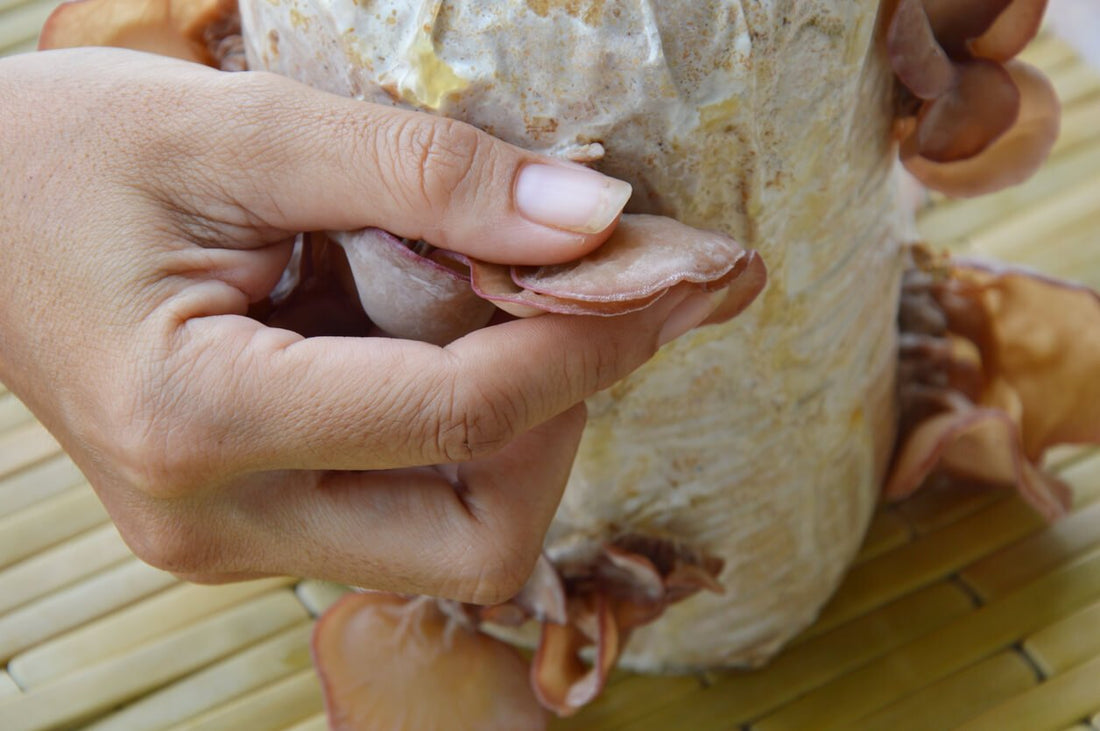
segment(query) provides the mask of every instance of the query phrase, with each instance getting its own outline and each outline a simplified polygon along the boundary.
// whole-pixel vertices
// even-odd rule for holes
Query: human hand
[[[539,264],[575,259],[604,241],[626,197],[620,184],[506,145],[459,123],[343,99],[264,73],[227,74],[168,59],[112,49],[82,49],[20,56],[0,61],[0,148],[7,180],[0,190],[0,219],[7,249],[0,263],[0,375],[57,437],[85,473],[134,552],[154,565],[199,581],[231,580],[272,573],[311,576],[404,593],[425,593],[481,603],[501,601],[519,589],[535,560],[567,479],[584,421],[583,399],[640,366],[665,341],[705,319],[714,299],[676,289],[644,311],[613,318],[550,315],[488,327],[444,347],[384,338],[306,338],[247,318],[248,305],[266,297],[286,266],[296,231],[377,227],[490,261]],[[544,176],[555,168],[568,176],[555,188]]]

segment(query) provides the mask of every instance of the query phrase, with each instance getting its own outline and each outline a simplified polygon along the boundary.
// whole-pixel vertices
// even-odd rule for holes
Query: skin
[[[642,365],[664,341],[706,318],[714,301],[676,289],[643,312],[612,318],[551,315],[489,327],[444,347],[383,338],[304,338],[244,317],[249,304],[268,294],[289,259],[292,236],[297,231],[377,226],[490,261],[543,265],[573,259],[598,246],[609,233],[577,234],[524,219],[513,200],[514,180],[524,164],[547,161],[452,121],[341,99],[265,73],[225,74],[188,63],[115,49],[80,49],[18,56],[0,61],[0,157],[5,175],[0,191],[0,292],[0,376],[62,443],[96,490],[130,547],[147,562],[190,579],[211,582],[274,574],[310,576],[386,590],[492,604],[516,593],[531,570],[565,484],[585,419],[582,400]],[[459,490],[432,464],[453,463]]]

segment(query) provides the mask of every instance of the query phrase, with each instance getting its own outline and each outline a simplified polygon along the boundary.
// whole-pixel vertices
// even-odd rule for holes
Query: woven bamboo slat
[[[1016,587],[1100,544],[1100,503],[1091,503],[1047,530],[991,554],[971,565],[961,572],[962,579],[984,598],[991,599]],[[1092,472],[1100,472],[1100,460],[1089,464]]]
[[[286,729],[286,731],[328,731],[329,727],[324,714],[318,714],[307,719]]]
[[[15,695],[19,694],[21,691],[12,678],[6,672],[0,671],[0,697]]]
[[[1056,675],[1074,666],[1082,664],[1094,656],[1100,656],[1100,602],[1090,605],[1040,630],[1023,641],[1022,648],[1046,677]]]
[[[177,582],[170,574],[153,568],[135,559],[129,559],[79,583],[47,596],[0,618],[0,659],[7,660],[17,653],[99,617],[120,609],[137,600]]]
[[[226,657],[307,618],[308,614],[291,592],[283,590],[259,597],[174,632],[163,633],[154,641],[129,652],[111,657],[100,663],[31,689],[18,696],[0,699],[0,715],[9,731],[29,730],[79,722],[94,716]],[[13,676],[22,687],[27,687],[13,671]]]
[[[0,26],[0,54],[10,54],[33,50],[40,29],[51,12],[58,4],[58,0],[41,0],[21,1],[17,0],[17,4],[3,11]],[[8,5],[12,0],[7,0]]]
[[[43,426],[33,421],[9,430],[0,435],[0,479],[61,453],[61,447]]]
[[[855,725],[862,731],[923,731],[952,728],[983,711],[1015,696],[1036,685],[1039,680],[1031,667],[1018,652],[1005,651],[977,663],[926,687],[879,711],[857,721]]]
[[[88,731],[151,731],[182,723],[293,674],[308,670],[312,667],[309,651],[309,640],[312,630],[312,622],[302,622],[244,651],[153,693],[89,726]]]
[[[802,697],[754,725],[760,731],[777,731],[781,729],[832,728],[851,723],[1011,644],[1016,640],[1100,598],[1100,551],[1073,564],[1045,575],[1019,590],[987,604],[941,628]]]
[[[899,515],[897,511],[885,509],[880,509],[873,518],[862,546],[856,558],[854,563],[862,563],[885,553],[907,542],[912,536],[913,531],[908,522]]]
[[[321,698],[319,682],[315,673],[309,668],[248,694],[185,723],[172,727],[171,731],[238,731],[243,728],[258,731],[276,731],[296,722],[307,719],[323,709]]]
[[[574,724],[562,723],[561,728],[592,729],[612,729],[626,722],[635,729],[706,728],[718,719],[731,723],[746,721],[770,711],[867,663],[968,613],[974,606],[967,594],[948,583],[940,583],[921,591],[913,593],[833,631],[800,640],[766,667],[753,673],[715,673],[703,679],[687,678],[676,679],[641,676],[624,676],[609,694]]]
[[[924,534],[968,516],[1000,500],[1007,499],[1007,491],[978,487],[967,488],[949,487],[934,484],[923,488],[909,499],[896,505],[895,509],[913,528],[915,534]]]
[[[6,431],[14,427],[33,421],[33,415],[27,407],[13,395],[9,393],[0,396],[0,432]]]
[[[318,616],[343,595],[349,591],[347,587],[327,582],[311,580],[299,582],[295,590],[300,600],[314,616]]]
[[[959,727],[960,731],[1038,731],[1042,729],[1055,729],[1085,717],[1100,705],[1100,655],[1009,699]]]
[[[84,485],[69,489],[56,496],[5,517],[0,517],[0,568],[6,567],[108,521],[108,515],[89,486]]]
[[[0,594],[0,616],[27,603],[45,596],[129,558],[131,554],[112,525],[105,525],[39,554],[0,572],[0,586],[5,588]]]
[[[53,458],[18,472],[0,480],[0,516],[11,516],[21,510],[83,483],[85,478],[67,456],[59,455]]]
[[[31,689],[98,663],[143,644],[155,641],[166,633],[189,626],[205,618],[293,583],[291,579],[270,579],[222,587],[183,585],[172,588],[133,606],[127,607],[93,623],[40,645],[17,656],[9,664],[9,670],[23,688]]]

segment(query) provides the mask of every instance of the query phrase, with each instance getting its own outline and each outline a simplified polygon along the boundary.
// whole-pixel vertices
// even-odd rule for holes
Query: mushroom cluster
[[[903,165],[925,185],[954,196],[972,196],[990,192],[1024,181],[1044,162],[1058,135],[1060,111],[1058,100],[1048,80],[1038,70],[1014,58],[1038,32],[1047,0],[981,0],[973,3],[954,0],[897,0],[890,13],[886,41],[891,65],[901,84],[896,130]]]
[[[1100,297],[1091,290],[1018,269],[934,257],[922,249],[914,249],[915,267],[906,274],[900,310],[899,394],[901,405],[900,433],[892,472],[885,486],[886,497],[899,500],[918,488],[933,471],[969,482],[1016,487],[1026,501],[1047,518],[1058,518],[1069,506],[1071,495],[1067,486],[1040,468],[1043,453],[1056,444],[1100,443]]]

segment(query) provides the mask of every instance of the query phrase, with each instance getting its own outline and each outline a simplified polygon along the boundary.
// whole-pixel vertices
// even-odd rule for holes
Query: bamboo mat
[[[1075,512],[1054,526],[1047,526],[1015,497],[999,491],[923,492],[904,503],[879,509],[856,565],[819,620],[764,670],[662,678],[617,674],[603,698],[571,719],[554,722],[555,729],[857,729],[995,729],[1100,731],[1100,451],[1065,449],[1052,456],[1051,466],[1075,489]],[[282,578],[222,587],[190,586],[139,562],[129,553],[81,475],[22,405],[0,387],[0,730],[76,726],[101,730],[178,729],[324,729],[319,688],[309,663],[308,640],[313,618],[340,594],[338,586]],[[1052,75],[1065,108],[1062,137],[1048,165],[1028,183],[995,196],[960,203],[934,197],[921,216],[920,226],[930,243],[1022,263],[1100,288],[1100,76],[1085,68],[1063,44],[1043,36],[1024,54]],[[37,28],[53,3],[0,0],[0,54],[31,49]]]

